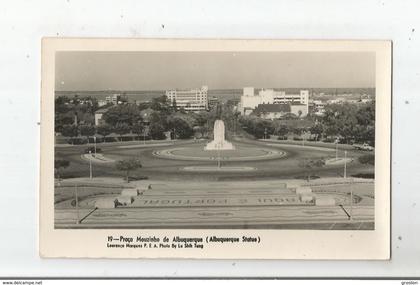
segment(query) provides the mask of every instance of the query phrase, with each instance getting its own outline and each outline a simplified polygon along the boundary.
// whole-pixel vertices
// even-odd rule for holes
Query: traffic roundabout
[[[238,144],[234,150],[205,150],[202,144],[198,144],[196,145],[190,145],[187,147],[180,146],[166,149],[156,150],[153,151],[153,155],[161,158],[178,160],[197,161],[251,161],[273,159],[277,159],[285,156],[286,152],[280,149],[273,149],[264,147],[248,146],[244,144]]]

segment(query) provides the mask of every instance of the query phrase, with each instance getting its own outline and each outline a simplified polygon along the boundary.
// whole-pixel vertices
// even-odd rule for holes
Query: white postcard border
[[[205,40],[161,39],[72,39],[44,38],[42,44],[41,137],[40,222],[40,235],[39,248],[41,257],[130,258],[189,258],[212,259],[378,259],[390,259],[390,185],[391,153],[390,149],[391,129],[391,41],[363,41],[261,40]],[[89,51],[246,51],[371,51],[376,53],[376,86],[375,209],[375,230],[367,231],[339,230],[335,231],[317,230],[224,230],[154,229],[149,230],[133,229],[54,229],[54,100],[55,51]],[[133,237],[141,236],[172,237],[200,237],[205,238],[209,236],[232,237],[252,236],[260,238],[260,243],[205,243],[203,249],[186,248],[170,249],[119,249],[106,247],[107,236],[121,236]]]

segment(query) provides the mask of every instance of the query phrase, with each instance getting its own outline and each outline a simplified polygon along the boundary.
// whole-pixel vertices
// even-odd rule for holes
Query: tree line
[[[333,142],[338,138],[340,142],[349,144],[354,143],[367,143],[374,146],[375,138],[375,102],[371,102],[364,104],[352,104],[348,103],[340,104],[332,104],[325,107],[325,112],[323,116],[313,116],[309,115],[305,118],[290,120],[265,120],[257,117],[247,116],[240,116],[239,121],[243,130],[260,140],[265,136],[275,135],[281,138],[285,138],[291,135],[300,140],[304,134],[307,139],[317,141],[321,140]]]
[[[201,137],[208,137],[211,132],[216,115],[214,110],[203,111],[196,113],[188,112],[171,104],[165,96],[156,97],[150,102],[146,102],[138,104],[128,103],[117,105],[108,105],[104,107],[105,111],[102,116],[102,123],[95,127],[95,112],[99,109],[96,98],[86,97],[74,99],[63,96],[59,96],[55,102],[55,131],[70,139],[71,143],[85,136],[88,141],[95,135],[100,135],[105,138],[113,133],[119,135],[119,139],[122,140],[124,135],[130,134],[134,137],[152,139],[158,140],[166,138],[165,133],[170,132],[172,138],[183,139],[187,139],[194,136]]]

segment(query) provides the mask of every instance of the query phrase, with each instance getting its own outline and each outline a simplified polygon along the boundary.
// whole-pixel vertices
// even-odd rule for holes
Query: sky
[[[56,79],[55,83],[56,91],[146,90],[158,90],[196,88],[206,84],[211,89],[241,89],[245,87],[268,88],[364,88],[375,87],[375,54],[367,52],[56,52]]]

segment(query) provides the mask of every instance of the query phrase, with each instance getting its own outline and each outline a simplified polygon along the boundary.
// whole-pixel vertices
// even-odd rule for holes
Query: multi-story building
[[[173,105],[176,104],[177,108],[182,108],[188,111],[202,111],[208,109],[208,95],[207,97],[208,90],[208,86],[203,86],[199,89],[181,90],[169,90],[165,93],[169,102]]]
[[[110,104],[110,103],[114,105],[121,104],[129,103],[128,102],[128,98],[127,96],[123,94],[124,95],[118,94],[114,94],[111,96],[106,96],[105,101],[106,104]]]
[[[251,113],[258,105],[263,104],[289,104],[302,107],[299,107],[303,113],[305,117],[308,112],[309,98],[309,90],[301,90],[299,94],[288,94],[284,91],[276,91],[272,89],[261,89],[257,96],[253,87],[245,87],[242,94],[239,109],[243,115],[247,115]]]
[[[315,115],[320,116],[324,115],[325,111],[325,109],[326,103],[320,100],[312,100],[309,104],[311,108],[311,113]]]
[[[255,91],[253,87],[245,87],[243,90],[243,94],[240,99],[240,101],[238,105],[238,109],[241,114],[244,115],[249,115],[259,104],[263,104],[260,96],[255,96]]]
[[[114,94],[111,96],[107,96],[105,100],[107,104],[111,103],[115,105],[118,104],[119,99],[120,95],[121,94]]]
[[[327,101],[326,103],[329,104],[344,104],[345,101],[347,101],[343,98],[337,98],[328,100]]]
[[[291,103],[304,105],[308,106],[309,100],[309,91],[307,90],[300,90],[300,94],[287,94],[283,91],[274,92],[274,104]]]

